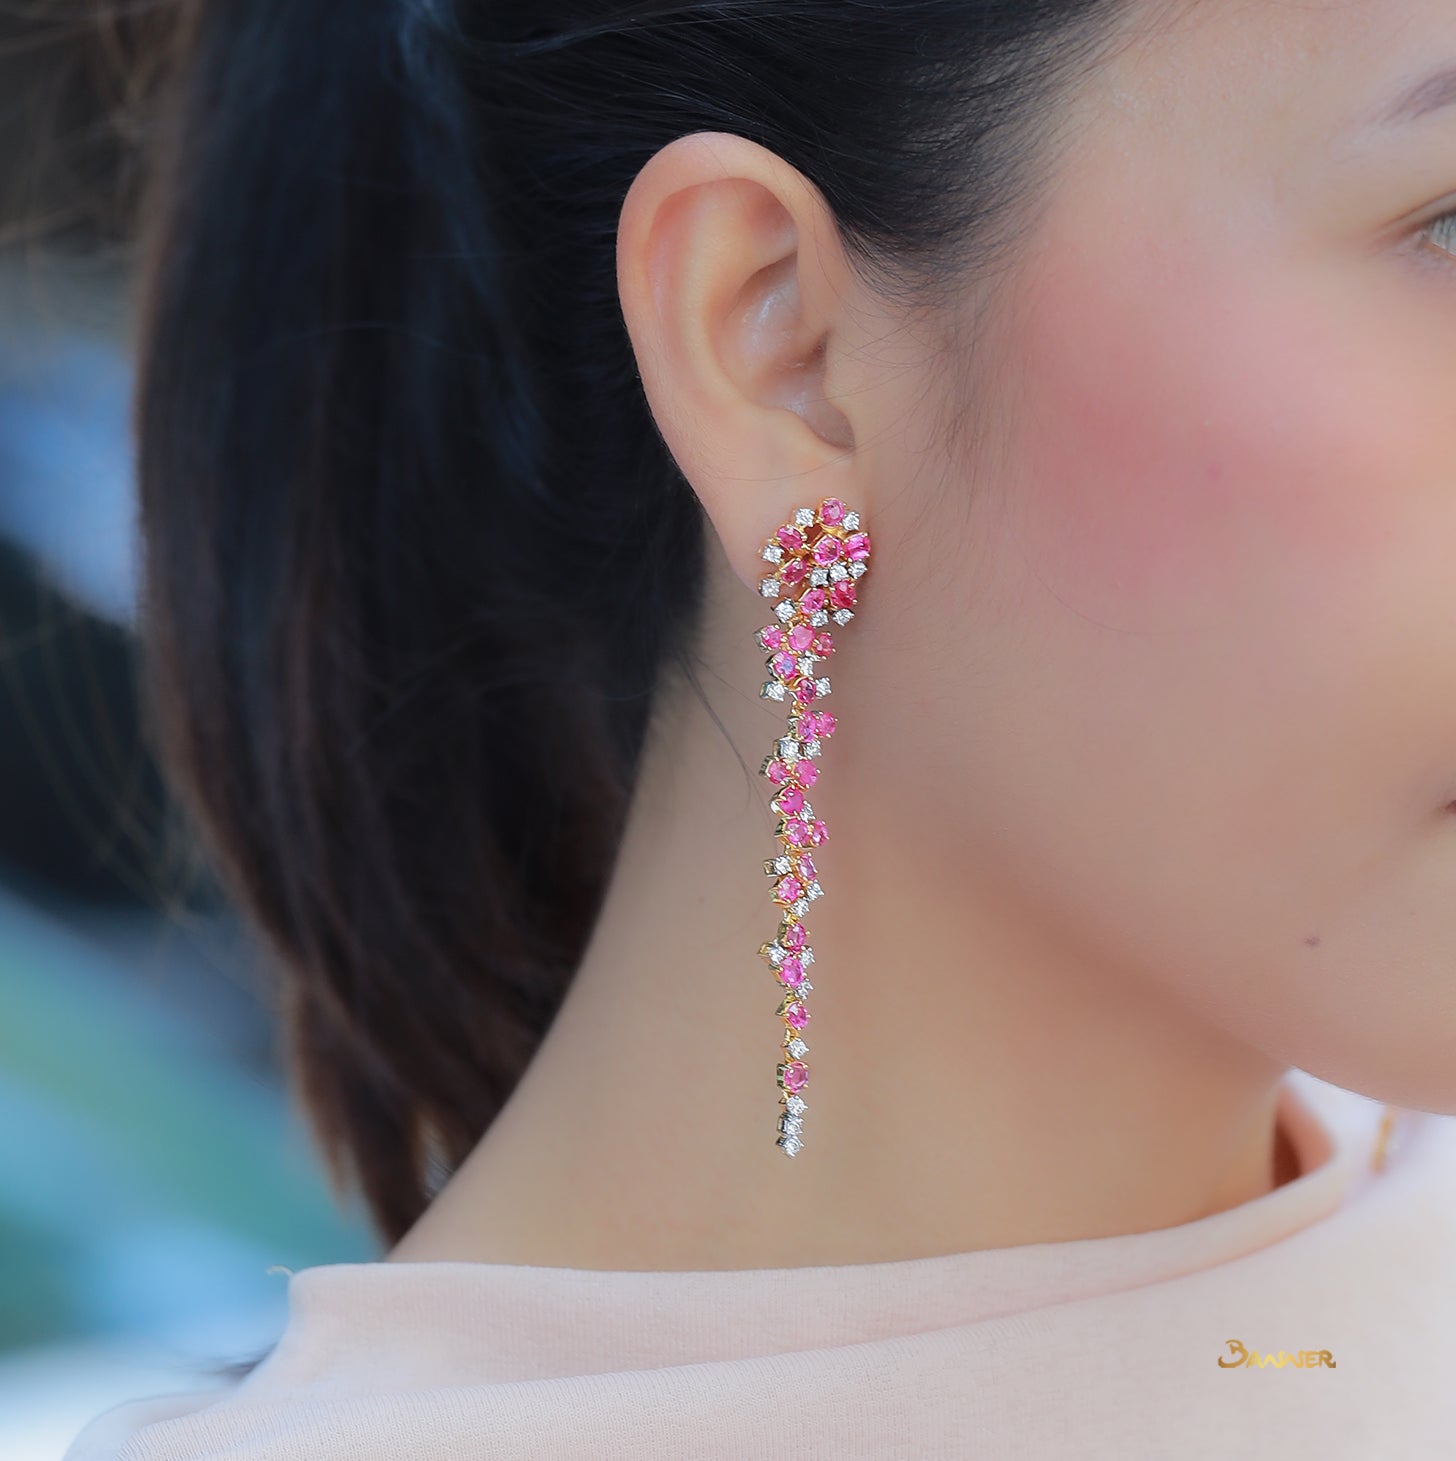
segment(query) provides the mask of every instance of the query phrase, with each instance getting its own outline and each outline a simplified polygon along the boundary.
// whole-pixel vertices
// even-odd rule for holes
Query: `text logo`
[[[1231,1339],[1225,1342],[1233,1358],[1218,1357],[1219,1368],[1251,1367],[1270,1368],[1314,1368],[1323,1366],[1336,1367],[1336,1363],[1329,1349],[1296,1351],[1292,1353],[1284,1351],[1262,1353],[1246,1349],[1242,1341]]]

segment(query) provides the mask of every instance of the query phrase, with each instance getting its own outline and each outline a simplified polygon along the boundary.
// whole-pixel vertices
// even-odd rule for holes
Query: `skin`
[[[915,321],[885,304],[851,271],[818,191],[774,154],[726,133],[679,138],[643,167],[620,215],[621,302],[653,413],[712,524],[699,697],[667,684],[604,912],[565,1007],[501,1117],[391,1256],[625,1269],[713,1269],[866,1262],[1154,1230],[1253,1200],[1281,1181],[1275,1090],[1290,1064],[1396,1105],[1456,1112],[1456,590],[1456,260],[1419,227],[1456,200],[1456,106],[1405,128],[1359,134],[1360,121],[1456,47],[1449,0],[1183,6],[1173,23],[1145,26],[1075,96],[1076,127],[1025,247],[976,310],[975,351],[947,354],[945,322]],[[775,849],[767,783],[755,773],[785,714],[760,698],[761,543],[796,508],[831,494],[860,509],[875,545],[859,608],[827,666],[839,723],[811,798],[831,834],[816,856],[825,893],[806,916],[815,955],[804,1150],[790,1162],[775,1146],[778,986],[755,950],[777,925],[761,864]]]

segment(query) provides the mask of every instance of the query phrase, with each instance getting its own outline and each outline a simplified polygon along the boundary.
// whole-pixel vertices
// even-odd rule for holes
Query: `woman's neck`
[[[755,769],[751,747],[770,744],[777,720],[739,694],[720,693],[712,711],[686,695],[647,751],[631,819],[601,916],[567,999],[523,1081],[488,1132],[391,1258],[443,1257],[588,1268],[745,1268],[869,1262],[1150,1230],[1195,1219],[1261,1196],[1294,1175],[1294,1153],[1275,1127],[1280,1068],[1133,980],[1060,946],[1042,910],[1020,907],[976,867],[937,864],[856,773],[852,744],[829,746],[814,803],[833,831],[819,860],[826,896],[812,904],[813,972],[803,1151],[790,1159],[775,1145],[781,1024],[774,976],[756,951],[778,922],[761,865],[774,846],[766,794],[756,798],[725,732]],[[753,664],[724,668],[721,684],[741,684]]]

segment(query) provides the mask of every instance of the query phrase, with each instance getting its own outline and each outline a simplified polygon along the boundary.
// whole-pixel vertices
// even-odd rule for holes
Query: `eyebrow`
[[[1399,95],[1395,101],[1373,119],[1372,125],[1379,127],[1408,124],[1434,111],[1456,104],[1456,66],[1447,66],[1427,76]]]

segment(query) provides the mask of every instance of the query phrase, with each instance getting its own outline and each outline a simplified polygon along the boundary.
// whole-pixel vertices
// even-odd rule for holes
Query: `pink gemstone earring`
[[[775,939],[759,946],[783,992],[777,1012],[783,1020],[784,1061],[776,1066],[781,1105],[776,1143],[791,1158],[802,1148],[803,1090],[808,1080],[807,1045],[802,1036],[810,1015],[803,996],[812,988],[805,971],[815,958],[801,917],[822,892],[810,849],[827,841],[826,824],[815,816],[807,795],[818,779],[821,747],[836,728],[836,716],[813,706],[830,692],[829,678],[815,675],[815,662],[827,658],[835,648],[829,621],[843,627],[854,617],[857,580],[867,571],[871,543],[868,532],[860,529],[860,515],[833,497],[822,499],[817,510],[802,506],[766,540],[761,556],[775,571],[759,583],[764,598],[778,600],[773,610],[777,621],[757,631],[757,643],[767,652],[771,677],[760,687],[761,698],[789,703],[787,728],[759,769],[777,791],[770,805],[780,818],[775,833],[784,851],[764,861],[774,903],[783,910]]]

